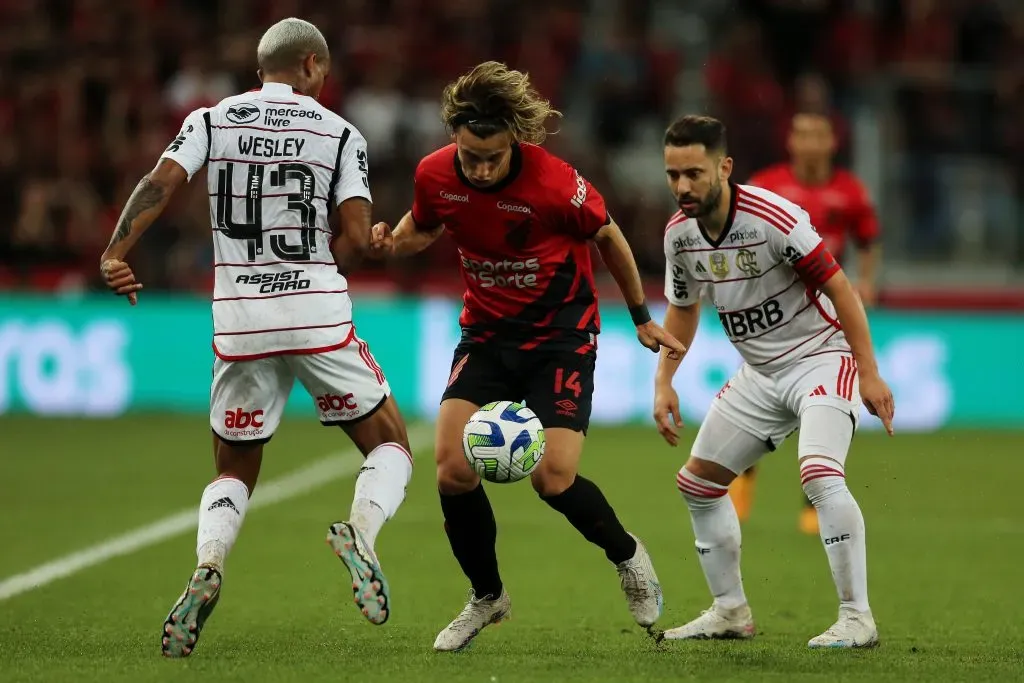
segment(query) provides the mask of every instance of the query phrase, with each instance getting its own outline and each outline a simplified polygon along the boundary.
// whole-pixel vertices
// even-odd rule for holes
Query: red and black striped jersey
[[[538,146],[527,144],[513,146],[510,172],[499,184],[484,188],[474,186],[464,177],[454,143],[422,159],[415,173],[415,197],[412,214],[418,229],[432,229],[442,224],[459,250],[461,274],[466,288],[460,322],[467,334],[495,338],[528,349],[543,343],[546,348],[560,340],[579,348],[581,338],[589,338],[591,346],[600,326],[598,304],[590,252],[590,240],[609,220],[603,197],[572,166]]]

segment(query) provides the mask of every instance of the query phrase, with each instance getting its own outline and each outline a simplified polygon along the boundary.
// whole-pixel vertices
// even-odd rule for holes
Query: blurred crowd
[[[281,17],[300,16],[318,24],[331,45],[333,67],[321,101],[356,124],[368,140],[376,218],[395,222],[410,204],[412,170],[421,156],[447,141],[438,116],[439,93],[449,79],[481,60],[498,59],[530,72],[537,87],[568,115],[549,145],[578,166],[606,196],[618,221],[628,231],[643,269],[654,276],[661,272],[661,233],[669,208],[663,186],[638,188],[617,181],[616,172],[649,140],[641,131],[661,129],[688,99],[681,73],[697,72],[703,84],[705,109],[726,120],[741,182],[759,167],[784,159],[785,125],[797,108],[829,112],[840,134],[842,162],[852,159],[858,111],[882,101],[891,102],[886,149],[899,150],[901,190],[912,217],[908,235],[921,247],[913,252],[945,259],[954,248],[955,220],[944,161],[962,154],[994,163],[1019,211],[1024,184],[1024,4],[991,0],[744,0],[692,3],[694,16],[707,33],[708,53],[700,64],[687,63],[662,10],[690,4],[668,0],[347,0],[330,4],[311,0],[0,0],[0,212],[0,289],[95,287],[97,263],[122,206],[138,179],[151,169],[189,111],[258,85],[254,51],[262,30]],[[204,175],[184,189],[130,257],[148,289],[209,291],[212,260]],[[384,277],[402,277],[413,288],[429,276],[455,282],[453,250],[440,247]],[[876,83],[884,76],[890,98],[881,97]]]

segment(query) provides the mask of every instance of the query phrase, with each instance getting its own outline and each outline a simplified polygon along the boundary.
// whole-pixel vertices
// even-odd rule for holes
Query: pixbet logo
[[[673,241],[672,246],[675,254],[677,255],[683,252],[684,250],[699,247],[702,241],[701,238],[691,235],[684,237],[677,238]]]
[[[342,396],[331,394],[327,394],[317,397],[317,406],[321,413],[348,411],[356,410],[359,407],[353,393],[349,393]]]
[[[512,286],[520,288],[533,287],[537,285],[537,277],[536,273],[540,268],[538,257],[516,261],[505,260],[501,261],[476,260],[460,255],[463,269],[467,276],[480,284],[482,288]]]
[[[729,239],[730,244],[740,241],[752,241],[759,238],[759,233],[755,230],[739,230],[741,231],[730,232]]]

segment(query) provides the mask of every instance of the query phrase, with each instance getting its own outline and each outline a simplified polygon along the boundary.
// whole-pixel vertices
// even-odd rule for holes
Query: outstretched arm
[[[378,223],[372,228],[371,243],[371,254],[378,258],[385,258],[393,256],[408,256],[421,252],[432,244],[444,232],[444,225],[439,225],[433,228],[426,229],[417,225],[410,211],[405,214],[393,231],[387,223]]]
[[[166,158],[161,158],[154,169],[140,180],[127,202],[119,218],[109,244],[101,257],[101,272],[108,287],[119,295],[127,295],[132,306],[137,303],[137,292],[143,286],[136,282],[134,274],[124,261],[125,257],[141,236],[162,213],[172,195],[188,178],[186,170],[176,162]]]
[[[598,230],[594,238],[603,260],[611,273],[624,297],[637,330],[638,338],[643,345],[656,353],[665,346],[672,357],[680,358],[685,351],[685,346],[677,339],[652,320],[646,305],[642,282],[632,251],[621,230],[612,219]]]

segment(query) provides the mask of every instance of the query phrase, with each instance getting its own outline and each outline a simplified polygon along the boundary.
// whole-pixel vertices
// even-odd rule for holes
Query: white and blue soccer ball
[[[530,475],[543,458],[545,447],[545,437],[543,425],[533,411],[523,404],[510,401],[496,401],[482,406],[469,420],[464,428],[463,443],[465,457],[473,469],[482,479],[496,483],[508,483],[518,481]]]

